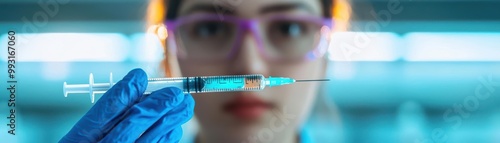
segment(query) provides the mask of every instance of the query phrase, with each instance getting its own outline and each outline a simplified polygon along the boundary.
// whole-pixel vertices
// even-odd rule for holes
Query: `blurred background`
[[[386,143],[399,142],[424,143],[443,142],[464,143],[477,142],[496,143],[500,142],[500,33],[500,0],[351,0],[353,18],[349,32],[336,33],[333,37],[329,57],[330,62],[327,76],[333,80],[324,85],[321,97],[308,123],[318,142],[342,142],[355,143],[382,142]],[[0,0],[0,45],[6,48],[8,30],[15,30],[18,38],[16,75],[18,80],[16,102],[16,136],[8,136],[7,115],[7,90],[1,90],[0,104],[1,142],[45,142],[57,142],[92,105],[87,94],[74,95],[64,98],[62,91],[62,83],[88,83],[88,74],[93,72],[96,82],[108,82],[109,72],[113,73],[115,79],[120,79],[130,70],[137,67],[145,69],[150,76],[161,76],[158,61],[163,58],[161,45],[156,36],[146,33],[147,29],[144,16],[148,6],[148,1],[136,0],[59,0],[58,12],[48,12],[39,5],[37,0]],[[0,57],[2,76],[7,74],[7,52],[1,52]],[[331,125],[330,119],[337,111],[343,124]],[[47,15],[48,22],[33,23],[35,15]],[[190,134],[196,127],[192,123],[185,125],[185,133]],[[491,93],[485,99],[476,95],[479,87],[481,93]],[[399,3],[399,11],[390,11],[395,1]],[[2,81],[2,88],[7,88],[6,82]]]

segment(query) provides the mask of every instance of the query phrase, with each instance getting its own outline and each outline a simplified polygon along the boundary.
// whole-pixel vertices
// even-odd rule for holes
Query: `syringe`
[[[219,92],[244,91],[258,91],[262,90],[267,86],[271,87],[291,84],[297,82],[324,81],[329,81],[329,79],[303,80],[296,80],[292,78],[284,77],[270,77],[266,78],[260,74],[255,74],[251,75],[236,75],[214,76],[185,77],[163,78],[149,78],[147,88],[144,94],[149,94],[154,91],[158,90],[165,87],[176,87],[182,89],[184,93],[196,93]],[[63,90],[65,98],[70,93],[89,93],[92,104],[95,100],[95,94],[100,94],[104,93],[114,85],[112,73],[110,73],[109,83],[95,83],[92,72],[89,77],[89,84],[71,84],[63,83]]]

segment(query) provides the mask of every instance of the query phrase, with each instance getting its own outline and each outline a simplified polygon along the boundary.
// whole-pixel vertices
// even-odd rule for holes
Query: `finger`
[[[128,73],[125,77],[106,92],[95,104],[75,125],[68,134],[63,137],[60,142],[79,142],[83,141],[92,142],[98,142],[106,133],[110,131],[113,126],[117,124],[124,112],[128,110],[142,95],[146,89],[147,85],[147,75],[142,69],[134,69]]]
[[[184,101],[178,106],[173,109],[161,118],[146,131],[141,136],[137,141],[140,142],[158,142],[162,136],[165,132],[173,130],[178,127],[190,120],[193,116],[194,112],[194,108],[195,104],[194,100],[190,94],[186,94],[184,98]],[[167,137],[170,138],[181,138],[182,134],[181,134],[177,137],[173,136]]]
[[[184,99],[184,95],[179,88],[172,87],[168,87],[154,92],[150,95],[144,98],[144,100],[132,106],[125,114],[126,117],[117,125],[103,138],[102,142],[132,142],[139,138],[140,134],[142,133],[157,121],[164,115],[180,104]]]
[[[160,137],[158,141],[155,142],[159,143],[178,143],[180,140],[182,136],[183,132],[183,130],[181,126],[179,126],[170,131],[166,134]]]

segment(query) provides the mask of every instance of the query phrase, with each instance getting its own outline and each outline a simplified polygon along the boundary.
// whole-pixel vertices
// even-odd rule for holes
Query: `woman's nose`
[[[231,66],[233,74],[260,74],[267,75],[267,66],[265,62],[265,59],[260,55],[258,47],[259,45],[257,40],[253,34],[249,32],[247,34],[243,35],[242,42],[241,44],[236,46],[241,46],[237,52],[234,58]]]

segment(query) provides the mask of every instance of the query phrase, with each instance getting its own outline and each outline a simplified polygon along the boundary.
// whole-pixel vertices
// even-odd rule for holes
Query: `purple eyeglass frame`
[[[192,21],[205,20],[210,20],[214,21],[216,20],[233,22],[237,24],[238,28],[236,40],[235,44],[232,46],[231,50],[227,56],[227,58],[233,58],[235,54],[241,47],[242,38],[245,32],[249,31],[254,37],[256,39],[258,52],[267,59],[272,59],[266,53],[264,49],[263,43],[263,39],[259,30],[258,31],[258,26],[260,19],[248,19],[231,16],[224,15],[210,14],[198,14],[190,16],[182,17],[172,20],[168,20],[164,22],[166,26],[168,36],[167,38],[169,46],[168,47],[171,51],[179,56],[177,52],[177,46],[174,34],[176,30],[180,26],[184,24]],[[315,23],[327,27],[328,32],[333,29],[334,23],[333,19],[327,18],[319,18],[307,16],[288,16],[278,15],[264,18],[264,19],[279,20],[288,20],[307,21]],[[322,57],[326,52],[328,48],[328,43],[325,38],[326,37],[322,34],[316,47],[305,55],[304,60],[313,60]],[[320,32],[323,32],[324,28],[323,26]]]

